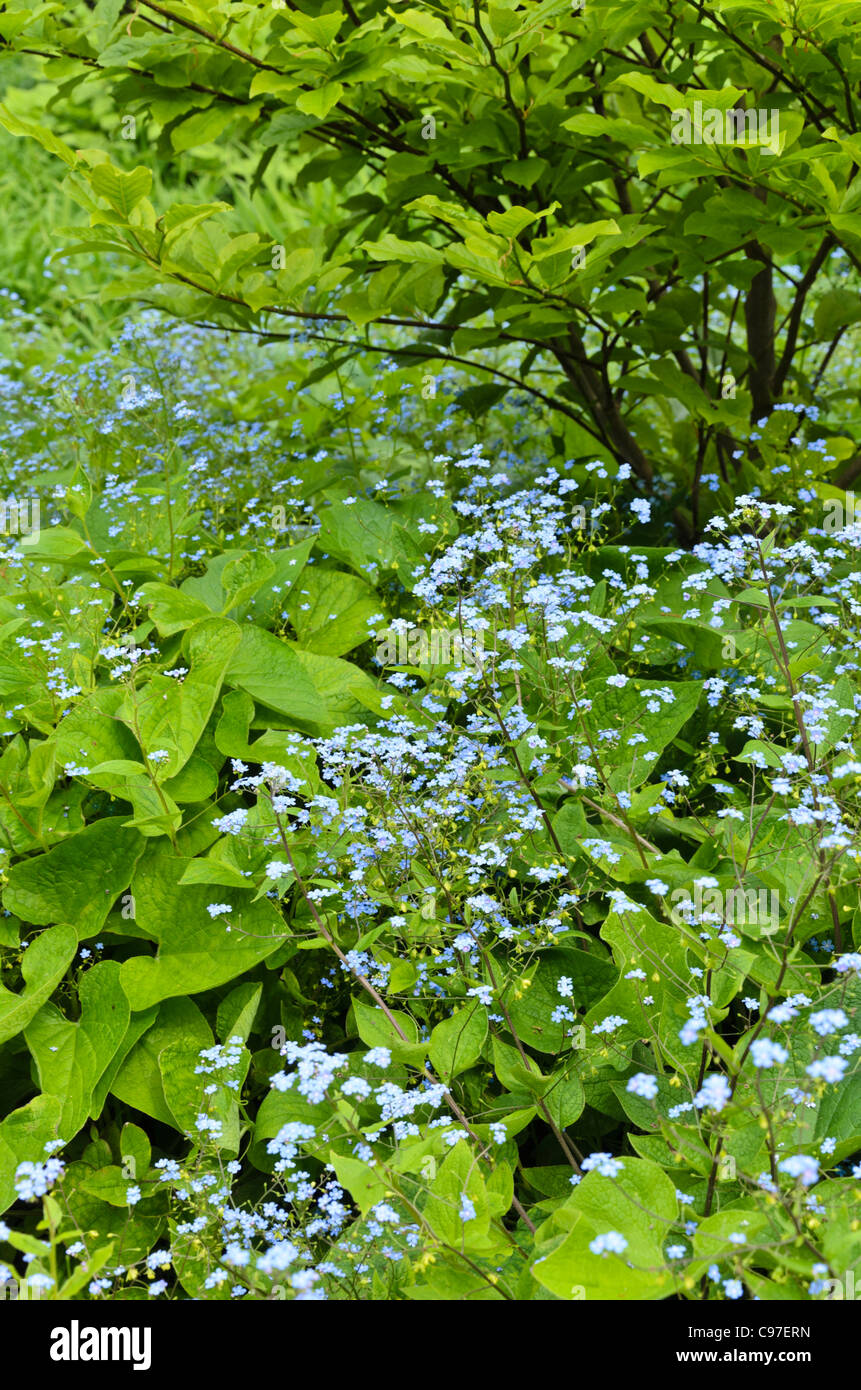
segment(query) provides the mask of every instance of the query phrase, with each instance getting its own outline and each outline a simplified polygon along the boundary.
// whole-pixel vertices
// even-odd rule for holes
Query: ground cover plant
[[[851,491],[858,452],[852,333],[858,314],[857,4],[723,3],[426,5],[97,4],[14,4],[1,14],[4,149],[28,196],[3,230],[11,273],[0,303],[0,462],[6,496],[0,565],[0,1264],[10,1291],[47,1300],[800,1301],[855,1297],[861,1176],[859,525]],[[738,109],[758,116],[743,132],[725,120]]]

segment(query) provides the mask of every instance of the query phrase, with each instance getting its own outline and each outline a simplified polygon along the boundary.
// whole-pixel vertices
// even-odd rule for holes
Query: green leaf
[[[861,299],[858,294],[848,289],[836,288],[823,295],[816,307],[814,318],[814,329],[817,338],[825,340],[833,337],[837,331],[861,320]]]
[[[129,885],[135,865],[144,848],[144,842],[136,832],[125,828],[115,816],[92,823],[43,854],[21,861],[13,866],[3,896],[5,905],[25,920],[41,925],[68,921],[76,927],[80,938],[85,939],[99,931],[116,899]]]
[[[747,1237],[746,1243],[756,1246],[761,1238],[767,1241],[774,1238],[773,1226],[765,1212],[757,1212],[752,1203],[745,1202],[715,1213],[700,1221],[693,1238],[693,1250],[700,1263],[693,1263],[688,1271],[693,1278],[699,1278],[709,1265],[740,1254],[738,1243],[730,1240],[731,1234],[741,1234]]]
[[[164,782],[163,790],[167,797],[178,803],[202,802],[214,794],[217,788],[218,776],[216,769],[205,759],[193,753],[179,773]]]
[[[141,759],[140,748],[133,734],[114,717],[124,699],[122,688],[108,687],[96,691],[80,700],[61,722],[48,741],[60,768],[69,763],[91,767],[113,760],[125,760],[138,764]]]
[[[251,885],[241,871],[222,859],[208,856],[192,859],[187,863],[180,881],[181,885],[194,884],[224,885],[246,891]]]
[[[440,265],[445,263],[444,253],[438,248],[417,239],[409,241],[388,233],[376,241],[366,241],[361,248],[368,253],[373,260],[396,261],[406,264],[416,263],[432,265]]]
[[[122,1166],[129,1170],[132,1178],[145,1176],[149,1168],[152,1156],[150,1142],[144,1130],[134,1123],[126,1123],[122,1129],[120,1137],[120,1152]]]
[[[275,566],[271,558],[262,551],[234,554],[221,570],[221,583],[224,600],[221,614],[225,614],[247,602],[275,573]]]
[[[572,1024],[553,1021],[552,1015],[563,1001],[580,1009],[589,1007],[596,997],[600,998],[616,977],[611,963],[587,952],[562,948],[543,950],[535,962],[518,977],[513,978],[505,995],[505,1004],[512,1024],[524,1044],[544,1053],[558,1053],[565,1048]],[[558,981],[564,977],[572,979],[573,999],[564,1001],[558,990]]]
[[[146,861],[134,879],[133,892],[137,908],[136,924],[159,943],[157,957],[135,956],[121,964],[121,983],[133,1010],[142,1010],[159,1001],[180,995],[196,994],[236,979],[275,951],[288,933],[277,906],[266,898],[250,902],[248,892],[220,885],[215,893],[207,884],[182,885],[180,881],[190,861],[181,858],[156,856]],[[231,913],[212,918],[206,908],[215,902],[230,905]]]
[[[178,1128],[177,1121],[166,1102],[159,1063],[160,1053],[173,1043],[193,1045],[200,1051],[212,1045],[212,1033],[202,1014],[190,998],[166,998],[153,1013],[154,1021],[130,1052],[120,1068],[110,1087],[111,1093],[124,1103],[173,1128]]]
[[[180,589],[161,583],[151,582],[141,586],[140,592],[153,620],[162,636],[167,636],[189,627],[202,618],[210,616],[211,611],[206,605]]]
[[[314,1104],[296,1090],[280,1091],[274,1088],[264,1098],[260,1105],[255,1122],[251,1158],[256,1167],[262,1172],[271,1172],[277,1157],[267,1153],[267,1142],[275,1138],[285,1124],[297,1122],[312,1126],[320,1139],[325,1140],[327,1127],[334,1125],[332,1107],[325,1102]],[[312,1149],[317,1141],[311,1143]]]
[[[56,1096],[61,1103],[60,1128],[64,1139],[70,1141],[89,1117],[98,1118],[93,1096],[98,1083],[123,1042],[130,1018],[128,1002],[120,985],[120,964],[115,961],[105,961],[94,966],[82,976],[78,988],[81,1016],[77,1023],[69,1022],[55,1005],[46,1003],[25,1029],[25,1040],[35,1060],[43,1093]]]
[[[653,1042],[657,1026],[662,1047],[683,1074],[697,1065],[698,1058],[681,1044],[678,1034],[688,1016],[686,1005],[687,991],[683,982],[688,976],[684,939],[678,928],[653,918],[643,907],[635,911],[611,912],[601,929],[601,937],[612,945],[619,978],[613,988],[589,1010],[583,1022],[589,1037],[595,1026],[612,1014],[626,1021],[613,1032],[608,1064],[620,1069],[627,1065],[626,1059],[635,1041]],[[633,969],[644,969],[647,979],[643,981],[624,978]],[[652,1005],[642,1002],[647,995],[653,997]]]
[[[44,1160],[46,1142],[63,1137],[59,1132],[60,1104],[55,1096],[38,1095],[26,1105],[15,1110],[0,1123],[0,1215],[16,1200],[14,1184],[15,1172],[22,1162],[40,1162]]]
[[[418,1042],[418,1031],[415,1022],[410,1015],[398,1010],[390,1010],[388,1017],[382,1009],[366,1004],[358,999],[353,999],[352,1006],[360,1039],[370,1048],[382,1046],[388,1048],[396,1060],[422,1065],[427,1054],[427,1045]]]
[[[247,692],[256,700],[281,714],[289,717],[301,727],[317,728],[320,714],[320,699],[315,686],[306,674],[298,657],[291,647],[274,635],[253,624],[241,629],[241,640],[232,657],[225,676],[226,684]]]
[[[330,1153],[330,1160],[339,1182],[352,1196],[364,1217],[372,1207],[385,1198],[387,1191],[386,1184],[381,1175],[366,1163],[351,1157],[337,1154],[333,1149]]]
[[[459,1010],[435,1026],[431,1034],[429,1053],[432,1065],[443,1080],[451,1078],[475,1064],[480,1057],[487,1034],[487,1019],[485,1009],[477,1001]]]
[[[563,1130],[574,1123],[582,1114],[586,1104],[585,1090],[579,1075],[573,1070],[571,1064],[562,1064],[555,1068],[550,1078],[550,1084],[542,1095],[543,1106],[559,1129]]]
[[[446,25],[441,19],[425,11],[410,7],[399,12],[397,18],[400,24],[424,38],[432,40],[449,40],[453,37]]]
[[[158,764],[157,775],[160,780],[173,778],[186,765],[199,741],[217,700],[222,681],[239,646],[242,633],[238,626],[228,620],[209,618],[196,623],[185,638],[190,669],[182,681],[162,675],[153,675],[141,691],[129,695],[120,711],[120,717],[137,735],[145,753],[166,752],[169,756]]]
[[[702,686],[700,681],[677,682],[670,685],[632,679],[622,688],[610,686],[603,679],[588,682],[586,692],[594,707],[583,716],[589,732],[599,750],[606,739],[603,730],[612,730],[624,754],[609,776],[608,785],[615,791],[631,790],[643,783],[654,769],[660,756],[680,731],[696,709],[700,699]],[[645,735],[646,741],[629,746],[628,741],[634,734]],[[669,689],[671,698],[665,695]]]
[[[236,109],[229,106],[215,104],[208,108],[194,113],[174,127],[171,132],[171,145],[177,154],[215,141],[236,118]]]
[[[125,1174],[121,1165],[109,1165],[94,1172],[91,1176],[81,1179],[80,1185],[83,1192],[113,1206],[120,1208],[128,1208],[128,1192],[133,1180]]]
[[[57,925],[39,934],[30,944],[24,954],[21,966],[25,986],[19,995],[0,984],[0,1043],[6,1042],[24,1029],[53,992],[69,966],[77,948],[77,934],[71,926]]]
[[[199,1115],[205,1112],[221,1124],[221,1132],[214,1135],[218,1148],[228,1155],[235,1155],[239,1148],[239,1120],[238,1091],[229,1090],[225,1085],[219,1085],[214,1095],[205,1095],[205,1089],[213,1078],[200,1070],[200,1050],[196,1045],[178,1041],[167,1046],[159,1053],[159,1065],[166,1102],[181,1131],[196,1140],[200,1135],[195,1124]],[[251,1055],[243,1048],[241,1059],[224,1079],[236,1080],[241,1088]]]
[[[557,1214],[556,1223],[570,1231],[552,1252],[537,1259],[530,1267],[534,1278],[557,1297],[568,1301],[573,1298],[650,1301],[672,1297],[676,1290],[676,1278],[668,1268],[663,1246],[679,1210],[674,1185],[658,1166],[645,1160],[625,1158],[623,1170],[615,1179],[607,1178],[595,1171],[589,1172]],[[593,1254],[588,1246],[598,1235],[615,1230],[629,1243],[622,1254]]]
[[[448,1153],[430,1187],[430,1192],[424,1203],[423,1216],[437,1237],[457,1249],[474,1249],[476,1245],[480,1246],[489,1229],[491,1216],[484,1179],[472,1152],[465,1140],[460,1140]],[[466,1219],[460,1203],[465,1196],[470,1202],[475,1214]]]
[[[45,127],[29,122],[9,111],[5,105],[0,105],[0,124],[13,135],[33,138],[49,152],[60,157],[66,165],[72,167],[77,162],[74,150]]]
[[[217,1017],[217,1035],[222,1043],[227,1043],[232,1037],[238,1036],[244,1043],[251,1032],[262,996],[263,986],[249,981],[236,986],[218,1006]]]
[[[648,74],[639,71],[620,74],[615,78],[615,82],[634,89],[650,101],[664,106],[672,110],[681,109],[686,103],[681,93],[674,87],[666,83],[660,83]],[[728,89],[732,94],[730,102],[742,93],[735,89]]]
[[[541,215],[521,206],[515,205],[502,213],[492,212],[488,214],[487,222],[492,231],[500,235],[510,238],[516,238],[521,232]]]
[[[294,586],[288,604],[288,611],[301,645],[311,651],[325,655],[340,656],[368,640],[372,633],[367,621],[380,612],[380,602],[369,585],[355,576],[338,570],[315,568],[305,570],[301,582]]]
[[[91,186],[96,193],[110,203],[112,207],[124,217],[128,216],[134,209],[150,192],[152,185],[152,175],[150,170],[141,165],[129,173],[124,173],[106,160],[87,172],[86,176]]]
[[[344,86],[338,82],[326,83],[312,91],[302,93],[296,100],[296,107],[305,114],[312,115],[324,120],[332,109],[340,101],[344,94]]]
[[[335,503],[321,514],[320,548],[344,561],[352,567],[370,575],[378,569],[411,568],[423,553],[409,534],[399,525],[393,512],[377,502],[360,500],[352,504]]]

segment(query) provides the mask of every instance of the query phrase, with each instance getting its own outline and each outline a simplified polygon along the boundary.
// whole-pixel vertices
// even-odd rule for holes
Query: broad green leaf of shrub
[[[188,1231],[180,1232],[177,1227],[182,1223],[172,1216],[168,1223],[168,1232],[173,1266],[180,1284],[190,1298],[211,1301],[226,1301],[230,1299],[230,1281],[226,1280],[218,1286],[206,1288],[206,1281],[218,1268],[211,1252]]]
[[[125,699],[120,687],[105,687],[80,700],[60,723],[48,741],[54,752],[57,768],[61,769],[69,763],[92,768],[111,760],[126,760],[139,763],[141,756],[140,747],[132,732],[114,717]]]
[[[141,586],[140,590],[151,617],[161,636],[166,637],[191,626],[196,622],[212,615],[212,610],[203,602],[182,590],[160,582],[150,582]]]
[[[317,693],[317,725],[324,734],[340,726],[367,722],[367,711],[379,716],[387,713],[382,701],[386,696],[391,697],[391,692],[381,688],[359,667],[340,658],[306,650],[293,643],[292,648],[306,677],[312,681]],[[396,708],[392,705],[389,716]]]
[[[297,108],[307,114],[316,116],[322,120],[327,116],[332,109],[340,100],[344,93],[344,89],[341,83],[335,82],[324,84],[317,88],[300,94],[296,100]]]
[[[542,1096],[550,1084],[549,1079],[532,1056],[525,1063],[520,1050],[496,1035],[492,1035],[491,1052],[495,1074],[504,1088],[523,1097],[524,1090],[534,1096]]]
[[[310,651],[336,657],[340,656],[366,641],[371,634],[367,620],[380,612],[380,602],[369,585],[354,575],[337,570],[312,567],[305,570],[301,583],[294,586],[287,607],[300,644]]]
[[[216,747],[223,756],[261,764],[266,761],[273,761],[286,768],[304,783],[312,796],[322,789],[314,757],[308,752],[296,749],[290,740],[290,733],[267,728],[253,743],[249,742],[252,721],[256,717],[254,700],[243,690],[226,692],[222,699],[221,716],[215,729],[214,738]]]
[[[156,1212],[151,1214],[144,1209],[121,1209],[87,1191],[86,1184],[92,1180],[98,1170],[88,1162],[81,1161],[70,1165],[64,1177],[63,1192],[69,1216],[94,1241],[112,1241],[116,1247],[122,1241],[122,1259],[130,1264],[143,1260],[155,1246],[165,1226],[165,1216]]]
[[[804,1105],[795,1105],[786,1097],[787,1088],[805,1075],[805,1068],[816,1058],[835,1054],[838,1050],[835,1037],[813,1038],[807,1033],[796,1031],[784,1040],[789,1052],[789,1059],[784,1068],[771,1068],[759,1072],[755,1079],[747,1068],[742,1074],[736,1098],[751,1105],[760,1096],[772,1115],[772,1124],[777,1148],[815,1154],[819,1152],[822,1141],[827,1138],[837,1141],[828,1161],[829,1166],[853,1155],[861,1145],[861,1072],[850,1066],[841,1082],[815,1089]],[[861,1016],[861,985],[854,983],[843,988],[840,1004],[852,1020]],[[748,1039],[747,1035],[740,1040],[737,1052],[746,1046]]]
[[[249,619],[264,627],[271,627],[273,615],[284,609],[286,600],[304,568],[317,537],[312,536],[294,545],[265,552],[229,550],[211,559],[204,574],[186,579],[177,592],[182,600],[201,604],[213,614],[230,614],[242,624]],[[243,593],[236,581],[242,572],[244,565],[248,589]],[[144,586],[151,590],[158,586]]]
[[[351,504],[336,502],[322,512],[318,548],[340,559],[367,577],[379,570],[402,568],[409,574],[424,552],[405,528],[399,524],[393,512],[379,503],[362,499]]]
[[[250,729],[255,710],[254,700],[244,690],[231,690],[224,692],[221,703],[221,713],[215,729],[214,738],[216,746],[223,756],[245,760],[251,759],[251,746],[249,742]]]
[[[664,1250],[666,1238],[677,1215],[678,1206],[674,1185],[658,1166],[646,1160],[625,1158],[623,1171],[613,1180],[593,1171],[588,1173],[553,1219],[556,1225],[573,1227],[554,1251],[535,1260],[531,1267],[534,1278],[559,1298],[569,1300],[580,1295],[575,1290],[584,1289],[586,1299],[631,1300],[643,1301],[670,1298],[676,1289],[676,1278],[668,1269]],[[593,1254],[588,1247],[596,1236],[612,1231],[620,1233],[629,1243],[622,1254]]]
[[[855,1275],[855,1294],[861,1281],[861,1250],[859,1246],[857,1231],[857,1179],[828,1179],[816,1184],[815,1191],[816,1200],[825,1208],[825,1219],[817,1232],[821,1248],[832,1269],[844,1273],[852,1270]]]
[[[449,1152],[430,1185],[430,1190],[423,1207],[423,1215],[434,1233],[440,1240],[459,1249],[474,1250],[481,1247],[489,1229],[491,1216],[484,1179],[479,1165],[468,1144],[462,1139]],[[475,1211],[475,1216],[465,1220],[460,1206],[464,1196],[468,1199]]]
[[[317,730],[321,715],[321,701],[319,692],[292,647],[271,633],[253,624],[241,628],[241,640],[230,661],[225,678],[227,685],[244,691],[262,704],[294,721],[301,728]]]
[[[249,1155],[253,1164],[262,1172],[272,1172],[277,1157],[267,1152],[267,1143],[277,1136],[284,1125],[297,1122],[313,1126],[317,1132],[317,1139],[325,1145],[327,1141],[327,1131],[331,1129],[337,1131],[339,1123],[333,1116],[332,1108],[325,1103],[313,1104],[296,1090],[290,1089],[283,1091],[272,1089],[263,1099],[258,1110],[254,1126],[253,1139]]]
[[[276,950],[288,934],[279,910],[266,898],[251,902],[247,893],[222,885],[215,891],[205,884],[182,885],[180,881],[190,861],[175,857],[157,857],[145,863],[135,880],[133,892],[137,906],[136,922],[160,944],[157,957],[136,956],[123,962],[121,980],[132,1009],[138,1011],[169,997],[199,993],[237,978]],[[214,902],[230,904],[231,914],[212,918],[206,908]]]
[[[46,759],[44,780],[36,776],[37,750],[48,749],[47,739],[38,743],[28,758],[28,749],[22,738],[17,737],[6,746],[0,765],[0,782],[6,794],[0,802],[0,834],[6,847],[11,849],[16,858],[33,851],[44,850],[83,827],[82,804],[88,790],[81,783],[52,792],[54,771],[51,751],[41,756]]]
[[[116,899],[128,886],[136,863],[144,848],[144,842],[136,831],[124,827],[117,817],[109,817],[91,823],[82,830],[62,841],[44,854],[20,861],[12,867],[3,896],[4,905],[25,920],[40,925],[69,922],[76,927],[80,938],[85,939],[99,931]]]
[[[77,935],[70,925],[58,925],[38,935],[30,944],[24,954],[21,967],[24,980],[24,988],[19,994],[0,985],[0,1042],[5,1042],[23,1030],[50,996],[65,973],[77,949]]]
[[[594,1033],[595,1026],[611,1015],[625,1019],[607,1042],[609,1064],[620,1069],[626,1066],[626,1053],[638,1039],[654,1043],[656,1033],[667,1056],[683,1071],[697,1064],[698,1051],[681,1044],[678,1034],[688,1016],[685,1001],[687,995],[684,983],[688,977],[683,940],[679,929],[655,919],[641,907],[634,912],[610,913],[601,929],[601,936],[613,947],[614,961],[619,970],[619,982],[587,1013],[584,1023],[590,1043],[601,1049],[604,1044],[603,1035]],[[631,969],[643,969],[646,980],[624,978]],[[642,1001],[649,996],[655,1001],[649,1005]]]
[[[217,105],[213,107],[199,111],[180,122],[171,132],[171,143],[175,152],[179,153],[214,141],[235,118],[235,110]]]
[[[348,1191],[355,1201],[362,1215],[366,1215],[370,1208],[385,1198],[387,1191],[386,1183],[378,1171],[358,1159],[345,1155],[339,1155],[333,1148],[329,1157],[339,1183]]]
[[[611,962],[589,953],[560,947],[544,950],[533,964],[526,966],[521,975],[512,978],[504,995],[505,1005],[512,1023],[523,1043],[541,1052],[557,1053],[564,1049],[572,1024],[563,1021],[553,1022],[552,1015],[561,1004],[573,1002],[563,999],[558,990],[558,983],[564,976],[572,980],[574,1007],[582,1009],[601,996],[616,976]]]
[[[26,135],[34,139],[47,150],[61,158],[67,166],[74,167],[76,160],[75,151],[46,127],[27,121],[13,113],[4,105],[0,105],[0,124],[12,134],[18,136]]]
[[[756,1245],[760,1236],[773,1239],[773,1215],[771,1220],[764,1212],[757,1211],[752,1203],[739,1202],[701,1220],[693,1237],[693,1250],[695,1258],[687,1272],[693,1278],[698,1279],[709,1265],[738,1255],[740,1246],[729,1238],[733,1234],[746,1236],[744,1244]],[[788,1220],[783,1217],[788,1233],[791,1228]]]
[[[607,685],[605,680],[589,682],[585,691],[593,706],[584,716],[584,721],[599,752],[604,745],[599,731],[614,730],[619,737],[618,750],[624,752],[609,776],[609,785],[613,791],[631,790],[645,782],[656,766],[659,757],[680,731],[698,705],[702,687],[698,681],[660,683],[638,680],[630,680],[622,689]],[[627,740],[643,733],[648,741],[628,747]],[[658,691],[671,693],[671,700],[661,696]],[[658,706],[650,712],[649,704]],[[645,753],[658,755],[646,758]]]
[[[124,1173],[122,1165],[109,1165],[103,1168],[95,1170],[91,1176],[79,1179],[81,1189],[89,1195],[111,1206],[128,1209],[129,1205],[127,1195],[132,1179]]]
[[[149,838],[175,834],[182,822],[182,813],[169,795],[161,788],[161,793],[148,781],[136,779],[123,785],[118,794],[125,797],[132,805],[133,817],[122,824],[128,828],[134,828],[141,836]]]
[[[472,1066],[479,1060],[487,1034],[487,1017],[485,1008],[476,1001],[458,1010],[436,1025],[432,1031],[429,1049],[431,1063],[441,1079],[449,1079]]]
[[[551,1073],[550,1084],[542,1096],[542,1113],[547,1112],[556,1126],[562,1130],[573,1124],[583,1112],[586,1102],[585,1090],[581,1079],[571,1065],[562,1064]]]
[[[151,1161],[152,1154],[150,1142],[144,1130],[134,1123],[126,1123],[122,1129],[120,1137],[120,1153],[122,1165],[129,1167],[134,1176],[143,1176],[147,1171]]]
[[[160,1053],[172,1044],[192,1045],[199,1051],[212,1045],[212,1032],[203,1015],[190,998],[181,997],[167,999],[150,1012],[151,1025],[129,1053],[113,1080],[110,1089],[119,1100],[173,1128],[179,1128],[178,1123],[166,1101],[159,1062]]]
[[[262,995],[263,986],[252,981],[247,981],[235,987],[218,1005],[216,1030],[219,1040],[224,1044],[236,1035],[245,1043],[252,1029]]]
[[[456,1262],[445,1254],[424,1272],[424,1283],[405,1286],[403,1296],[415,1301],[446,1301],[453,1302],[502,1301],[505,1297],[498,1289],[492,1286],[482,1274],[469,1268],[462,1261]]]
[[[65,1137],[59,1131],[60,1105],[55,1096],[38,1095],[26,1105],[13,1111],[0,1124],[0,1215],[16,1200],[14,1178],[18,1165],[26,1161],[44,1161],[44,1145],[53,1139]]]
[[[152,173],[148,168],[140,166],[129,173],[125,173],[106,160],[84,174],[94,191],[109,202],[116,211],[126,218],[150,191],[152,184]]]
[[[96,1086],[123,1042],[130,1018],[128,1003],[120,985],[120,964],[115,961],[105,961],[94,966],[81,977],[78,990],[81,1016],[77,1023],[68,1021],[55,1005],[46,1003],[25,1030],[25,1040],[35,1060],[42,1093],[58,1096],[61,1104],[60,1128],[64,1139],[70,1140],[90,1116],[97,1118],[93,1099]]]
[[[249,884],[241,871],[225,860],[214,856],[206,856],[188,860],[181,881],[182,885],[198,884],[221,885],[247,890]]]
[[[221,1085],[212,1097],[204,1094],[212,1078],[200,1070],[199,1048],[193,1043],[175,1042],[162,1049],[159,1055],[159,1064],[166,1103],[182,1132],[196,1140],[200,1137],[195,1121],[200,1113],[208,1113],[223,1126],[217,1138],[218,1147],[228,1155],[235,1156],[239,1148],[239,1109],[236,1094],[230,1093]],[[230,1076],[243,1083],[251,1055],[243,1048],[241,1061]]]
[[[836,707],[829,710],[824,721],[824,737],[812,746],[817,763],[821,762],[822,758],[834,745],[839,740],[845,738],[857,719],[857,714],[854,707],[853,685],[845,675],[835,683],[830,697],[835,701]]]
[[[390,1049],[395,1060],[421,1066],[429,1051],[427,1045],[419,1042],[417,1025],[411,1016],[399,1010],[389,1010],[390,1018],[382,1010],[355,998],[352,1005],[359,1036],[368,1048],[385,1047]]]
[[[162,788],[165,795],[173,801],[184,804],[205,801],[216,792],[219,774],[209,761],[194,752],[179,773],[165,782]]]
[[[110,1062],[103,1072],[94,1089],[92,1107],[94,1114],[100,1114],[107,1096],[111,1091],[114,1081],[125,1061],[140,1040],[157,1018],[157,1006],[131,1015],[126,1031]]]
[[[256,594],[263,584],[271,580],[275,572],[275,566],[271,558],[266,552],[254,551],[232,556],[221,572],[221,582],[224,599],[221,613],[225,614],[239,607]]]
[[[202,735],[214,707],[229,664],[239,645],[240,629],[232,622],[212,618],[198,622],[189,631],[185,639],[190,671],[181,681],[159,674],[153,676],[140,692],[128,697],[118,715],[135,733],[145,753],[165,751],[170,756],[158,765],[158,779],[162,781],[174,777],[187,763]]]

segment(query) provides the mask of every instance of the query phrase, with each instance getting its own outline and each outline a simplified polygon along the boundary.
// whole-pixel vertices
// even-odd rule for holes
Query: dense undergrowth
[[[290,353],[314,354],[300,334],[282,349],[138,315],[104,349],[77,347],[59,358],[15,295],[5,297],[4,335],[24,346],[1,366],[3,482],[31,523],[7,538],[0,568],[0,837],[2,841],[0,1068],[8,1113],[0,1128],[3,1259],[33,1293],[66,1298],[801,1299],[823,1296],[855,1268],[861,1152],[857,786],[859,527],[818,495],[830,448],[811,406],[777,410],[757,434],[760,484],[738,497],[717,476],[704,479],[712,519],[693,551],[678,546],[668,489],[643,497],[626,467],[559,456],[542,411],[511,394],[473,431],[446,371],[428,399],[415,369],[358,361],[283,407]]]

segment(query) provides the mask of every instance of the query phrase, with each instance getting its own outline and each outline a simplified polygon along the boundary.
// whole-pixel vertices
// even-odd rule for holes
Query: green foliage
[[[434,368],[447,361],[479,374],[462,406],[481,415],[512,382],[552,406],[561,448],[632,467],[644,486],[664,471],[676,481],[677,523],[684,536],[699,535],[711,509],[701,476],[716,471],[731,487],[749,488],[768,452],[762,443],[744,447],[745,425],[768,415],[781,396],[818,405],[847,446],[835,459],[842,475],[856,476],[858,424],[834,371],[857,317],[858,143],[850,78],[860,59],[851,5],[781,1],[719,6],[596,0],[574,9],[566,0],[503,0],[489,7],[444,0],[431,10],[358,0],[347,8],[231,4],[109,6],[94,24],[90,6],[46,3],[21,4],[0,27],[13,73],[37,49],[39,78],[62,83],[63,132],[85,125],[87,138],[71,144],[28,91],[11,91],[3,124],[51,153],[90,224],[73,228],[76,251],[105,261],[104,296],[145,298],[185,317],[278,336],[295,320],[329,346],[329,367],[370,351]],[[160,172],[190,158],[206,176],[221,158],[231,176],[215,197],[166,188]],[[833,385],[822,395],[822,370],[831,363]]]
[[[24,3],[0,14],[11,178],[45,190],[45,224],[66,226],[57,281],[41,275],[48,243],[33,206],[3,229],[15,297],[2,299],[0,459],[7,491],[0,562],[0,1208],[2,1259],[53,1298],[482,1301],[817,1299],[855,1274],[861,1161],[861,912],[857,788],[859,530],[852,506],[858,427],[849,343],[857,321],[857,32],[851,5],[530,0],[473,5],[146,3]],[[766,104],[780,125],[745,139],[674,139],[701,126]],[[12,490],[42,503],[30,531],[10,519]],[[160,309],[122,320],[129,299]]]

